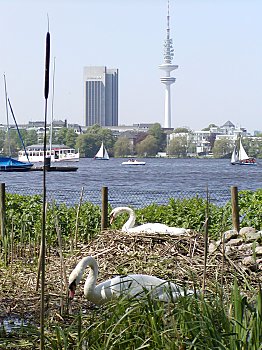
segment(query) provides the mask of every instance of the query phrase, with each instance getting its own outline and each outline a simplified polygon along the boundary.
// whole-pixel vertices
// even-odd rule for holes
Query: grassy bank
[[[262,349],[262,306],[261,295],[262,271],[258,269],[244,268],[241,264],[241,257],[236,251],[226,254],[221,246],[214,252],[208,254],[205,271],[203,225],[205,218],[206,203],[202,199],[196,198],[191,201],[170,201],[168,206],[152,206],[136,211],[139,223],[156,221],[180,227],[187,221],[187,227],[192,229],[189,236],[175,237],[164,235],[127,234],[113,229],[101,233],[99,228],[101,219],[100,208],[87,202],[80,208],[57,207],[54,202],[48,209],[47,228],[46,275],[46,338],[45,349],[220,349]],[[37,288],[37,268],[41,227],[41,198],[29,198],[16,200],[10,197],[7,207],[7,225],[6,236],[1,241],[0,282],[0,309],[1,321],[17,318],[27,324],[17,328],[10,324],[11,332],[3,325],[0,331],[0,349],[37,349],[39,342],[39,328],[40,292]],[[85,299],[83,292],[83,280],[77,290],[76,297],[70,304],[67,298],[67,279],[69,274],[80,259],[89,255],[95,256],[99,264],[98,283],[115,275],[133,273],[144,273],[157,276],[174,282],[183,287],[201,291],[200,296],[184,297],[173,303],[167,304],[153,301],[148,297],[138,300],[119,300],[100,307],[95,306]],[[261,199],[262,191],[256,193],[246,192],[240,195],[239,202],[242,220],[241,225],[252,226],[261,230]],[[230,204],[222,208],[212,207],[210,237],[217,239],[227,229],[231,228],[230,215]],[[119,218],[114,224],[120,228],[126,218]],[[58,242],[60,233],[62,241],[61,251]],[[204,283],[205,293],[201,292]]]

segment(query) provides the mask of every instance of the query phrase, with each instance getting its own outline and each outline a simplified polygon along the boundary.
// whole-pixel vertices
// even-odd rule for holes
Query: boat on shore
[[[73,148],[68,147],[64,145],[52,145],[51,150],[47,148],[46,153],[46,157],[51,159],[51,162],[70,162],[79,161],[80,156],[79,151],[80,150],[77,151]],[[31,163],[35,163],[44,162],[44,146],[42,145],[32,145],[26,147],[26,150],[20,150],[18,154],[18,160],[21,161],[25,161],[26,158],[27,160],[26,152],[29,160]]]
[[[20,172],[29,171],[32,169],[33,165],[32,163],[26,162],[21,162],[11,157],[0,157],[0,171],[13,172]]]
[[[147,163],[143,161],[139,161],[135,159],[130,159],[127,161],[122,162],[122,165],[144,165]]]
[[[236,142],[231,157],[231,164],[234,165],[250,165],[254,166],[257,165],[256,159],[253,157],[249,157],[246,152],[242,144],[241,138],[239,138]]]
[[[98,151],[94,157],[95,160],[109,160],[109,156],[107,151],[105,147],[103,141],[102,143],[99,150]]]
[[[27,171],[31,169],[33,165],[29,160],[27,156],[25,151],[25,157],[24,161],[20,161],[15,159],[11,157],[10,140],[9,116],[8,110],[8,104],[15,123],[18,134],[21,142],[25,150],[24,143],[19,129],[16,120],[10,101],[7,95],[6,80],[5,74],[4,77],[5,95],[6,104],[6,108],[7,130],[7,142],[8,146],[9,156],[0,156],[0,171],[13,172],[22,172]]]

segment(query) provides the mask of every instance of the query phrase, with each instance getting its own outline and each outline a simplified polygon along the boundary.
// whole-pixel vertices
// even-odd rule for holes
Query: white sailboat
[[[94,159],[99,160],[109,160],[109,156],[107,151],[103,143],[103,141],[99,150],[95,156]]]
[[[256,160],[255,158],[251,157],[248,156],[242,144],[241,139],[242,138],[239,138],[234,147],[231,157],[231,164],[234,165],[257,165]]]

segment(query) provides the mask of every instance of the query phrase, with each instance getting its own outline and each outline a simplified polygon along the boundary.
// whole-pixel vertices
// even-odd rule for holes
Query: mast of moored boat
[[[11,159],[11,154],[10,137],[9,120],[8,107],[8,103],[7,98],[8,100],[7,94],[6,77],[4,73],[4,79],[5,95],[6,111],[7,127],[7,135],[8,151],[9,156]]]
[[[26,156],[28,161],[28,163],[30,163],[27,151],[26,152],[26,148],[21,134],[16,120],[11,104],[10,100],[8,97],[8,102],[10,109],[12,115],[15,123],[18,134],[24,150]]]

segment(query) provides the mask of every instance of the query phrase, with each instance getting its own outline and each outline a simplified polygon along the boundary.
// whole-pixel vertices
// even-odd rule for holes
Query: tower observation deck
[[[169,11],[169,0],[168,2],[167,24],[166,37],[164,44],[164,63],[159,66],[159,68],[165,72],[165,75],[162,77],[160,79],[163,84],[165,84],[165,111],[164,124],[164,128],[171,128],[171,102],[170,87],[176,80],[176,78],[172,77],[170,74],[172,71],[178,68],[178,65],[171,64],[174,56],[173,42],[171,38],[170,37],[170,27],[169,22],[170,18]]]

